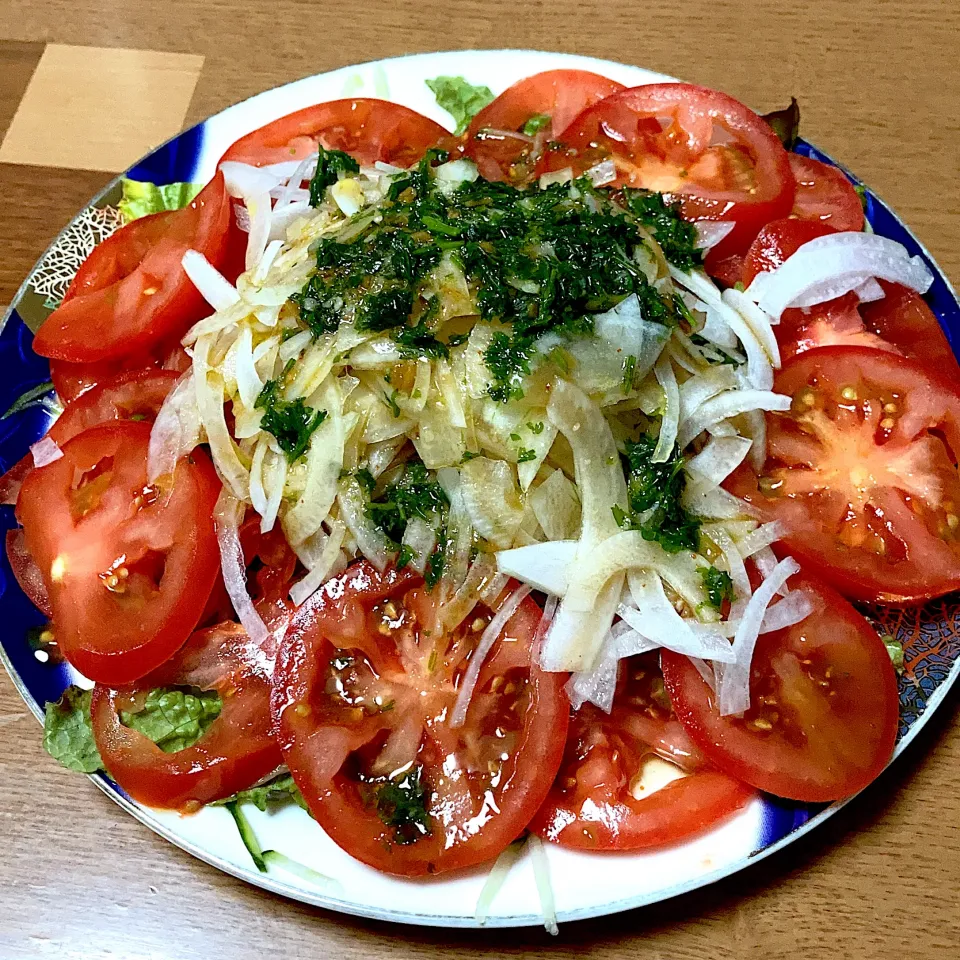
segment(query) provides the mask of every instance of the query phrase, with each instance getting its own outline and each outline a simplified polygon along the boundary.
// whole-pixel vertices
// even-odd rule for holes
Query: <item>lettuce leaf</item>
[[[455,134],[459,135],[465,132],[474,116],[494,99],[492,91],[486,86],[473,86],[462,77],[439,76],[431,80],[426,80],[426,84],[433,93],[439,106],[450,114],[456,123]]]
[[[291,774],[282,774],[274,779],[265,783],[237,793],[232,796],[220,801],[216,801],[216,805],[227,805],[233,803],[252,803],[262,812],[266,812],[269,806],[280,804],[292,801],[305,810],[309,809]]]
[[[141,710],[135,711],[121,711],[121,721],[127,726],[145,735],[165,752],[172,753],[185,749],[195,744],[219,715],[222,708],[222,700],[215,691],[186,690],[175,688],[161,688],[150,691]]]
[[[202,188],[201,184],[182,182],[160,185],[144,181],[137,181],[124,178],[121,182],[122,186],[122,198],[118,204],[118,208],[125,223],[152,214],[169,210],[177,210],[190,203]]]
[[[90,713],[91,691],[69,686],[59,702],[46,704],[44,726],[43,745],[46,751],[63,766],[73,771],[90,774],[103,770],[103,765],[94,740]]]

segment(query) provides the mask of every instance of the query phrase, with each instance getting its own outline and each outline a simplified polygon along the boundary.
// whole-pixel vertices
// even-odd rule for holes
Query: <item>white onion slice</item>
[[[53,438],[46,436],[30,446],[31,453],[33,457],[34,467],[40,468],[58,460],[63,456],[62,450]]]
[[[701,451],[686,461],[685,468],[689,474],[692,474],[718,485],[737,469],[746,457],[752,445],[751,439],[739,436],[729,437],[712,437]]]
[[[563,596],[567,590],[569,569],[577,555],[579,543],[573,540],[551,541],[500,551],[496,555],[497,565],[500,572],[517,579],[549,594]]]
[[[699,434],[712,425],[753,410],[760,410],[784,412],[790,409],[791,398],[765,390],[743,389],[721,394],[702,404],[698,411],[681,424],[678,436],[678,444],[682,450]]]
[[[203,254],[192,249],[186,251],[182,257],[181,264],[187,276],[208,303],[217,311],[223,310],[239,302],[240,296],[236,289],[216,268],[212,266]]]
[[[704,251],[708,251],[720,243],[736,226],[733,221],[697,221],[694,225],[697,235],[696,248]]]
[[[654,368],[656,379],[664,393],[664,406],[657,443],[651,459],[655,463],[664,463],[670,459],[676,442],[679,423],[680,406],[678,385],[669,356],[661,356]]]
[[[327,538],[319,558],[315,564],[304,577],[290,588],[289,595],[294,604],[299,606],[317,591],[329,577],[340,555],[340,551],[346,532],[346,525],[340,521],[332,521],[330,525],[331,531]]]
[[[215,526],[220,552],[224,585],[240,621],[255,647],[261,646],[268,639],[269,631],[256,609],[246,587],[246,571],[243,552],[239,537],[239,526],[243,518],[244,504],[223,488],[218,499],[214,514]]]
[[[149,442],[147,472],[148,482],[153,483],[161,476],[173,473],[177,462],[180,458],[194,449],[200,441],[201,423],[196,390],[192,372],[186,372],[165,399],[152,426]]]
[[[774,271],[759,274],[745,293],[766,312],[778,318],[786,308],[812,306],[856,290],[873,277],[901,284],[921,294],[929,289],[933,281],[933,275],[921,256],[911,256],[903,245],[882,236],[866,233],[841,232],[819,237],[807,242]]]
[[[616,167],[614,163],[611,159],[607,159],[586,170],[586,175],[591,181],[594,187],[599,187],[611,183],[616,180],[618,175]]]
[[[476,686],[483,665],[490,651],[506,625],[533,588],[528,585],[520,586],[506,599],[485,629],[471,658],[462,680],[450,721],[450,727],[455,728],[463,726],[474,690]]]
[[[743,713],[750,708],[750,676],[753,653],[766,612],[781,586],[800,569],[799,564],[790,556],[778,563],[753,594],[745,607],[733,644],[735,661],[725,666],[718,687],[719,715],[724,716]]]

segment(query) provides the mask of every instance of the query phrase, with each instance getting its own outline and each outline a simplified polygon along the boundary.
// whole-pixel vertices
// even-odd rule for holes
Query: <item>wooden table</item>
[[[333,4],[300,0],[160,0],[151,4],[108,0],[0,0],[0,307],[7,302],[50,239],[113,173],[180,128],[264,88],[354,62],[432,49],[509,46],[565,50],[636,63],[726,90],[762,111],[800,99],[805,135],[853,168],[906,218],[955,282],[960,279],[960,143],[958,45],[960,6],[941,0],[824,0],[814,3],[678,0],[624,6],[566,0],[464,0],[460,4],[391,0]],[[953,696],[908,752],[876,786],[802,843],[721,884],[650,909],[564,927],[556,941],[540,931],[463,932],[394,927],[327,914],[256,891],[169,846],[120,810],[83,778],[64,773],[42,752],[37,724],[3,675],[0,694],[0,960],[60,957],[129,960],[338,956],[352,958],[533,953],[537,955],[716,960],[723,958],[956,958],[960,950],[960,726]]]

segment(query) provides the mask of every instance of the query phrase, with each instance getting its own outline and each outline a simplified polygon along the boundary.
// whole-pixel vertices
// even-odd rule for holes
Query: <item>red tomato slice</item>
[[[529,826],[532,831],[562,846],[592,850],[627,850],[664,846],[700,833],[742,808],[756,794],[742,783],[713,769],[673,714],[660,671],[657,654],[635,657],[621,664],[617,694],[610,716],[587,703],[573,717],[563,763],[549,796]],[[641,794],[640,775],[647,758],[658,755],[674,763],[687,774],[646,795]]]
[[[828,224],[837,231],[862,231],[864,223],[864,215],[862,203],[852,184],[839,168],[791,152],[789,162],[796,184],[795,198],[791,215],[802,220]]]
[[[768,415],[768,458],[760,477],[743,465],[725,485],[764,518],[781,520],[786,529],[785,543],[812,568],[820,571],[842,592],[853,599],[902,604],[936,597],[960,587],[960,488],[955,451],[960,450],[960,391],[957,384],[937,377],[915,361],[877,350],[850,346],[815,349],[795,356],[778,374],[773,389],[794,399],[790,412]]]
[[[221,266],[227,254],[232,230],[231,207],[220,172],[191,203],[181,210],[161,213],[138,219],[117,231],[94,249],[79,271],[64,302],[46,320],[32,341],[35,351],[41,355],[72,363],[96,363],[147,351],[179,337],[210,309],[181,267],[182,256],[189,248],[202,252],[214,266]]]
[[[167,394],[178,379],[178,374],[172,372],[147,370],[124,375],[91,390],[75,401],[68,403],[64,411],[48,431],[48,436],[61,445],[92,426],[112,420],[136,420],[149,423],[153,422]],[[33,469],[33,456],[29,453],[0,478],[0,488],[4,502],[15,504],[23,478]]]
[[[24,481],[16,514],[24,529],[27,549],[40,567],[50,596],[58,642],[66,659],[91,680],[120,685],[143,676],[168,659],[185,642],[199,620],[219,569],[219,552],[211,514],[221,487],[207,455],[198,449],[178,464],[169,487],[147,485],[146,466],[150,425],[136,422],[116,422],[93,427],[64,444],[62,458],[31,472]]]
[[[333,101],[309,107],[269,123],[236,141],[225,153],[219,162],[234,161],[260,166],[292,160],[301,160],[316,152],[319,145],[348,153],[361,163],[371,164],[378,160],[404,167],[412,166],[431,148],[450,135],[448,131],[433,121],[406,107],[378,99],[359,98]]]
[[[282,763],[278,746],[273,738],[270,705],[271,682],[262,669],[260,652],[250,650],[250,641],[241,625],[229,623],[196,632],[172,660],[131,687],[118,691],[97,683],[93,694],[91,710],[95,740],[107,771],[127,793],[137,801],[153,807],[191,811],[201,805],[224,798],[249,787],[276,769]],[[194,746],[172,753],[164,752],[146,736],[121,724],[120,711],[136,711],[150,689],[172,686],[190,686],[221,693],[222,711]]]
[[[688,84],[666,83],[631,88],[610,96],[584,111],[559,138],[567,148],[545,152],[537,173],[571,167],[579,174],[610,157],[618,170],[617,185],[645,188],[675,196],[682,201],[681,214],[688,220],[733,221],[736,227],[716,248],[718,257],[744,250],[763,225],[790,212],[795,188],[786,151],[767,123],[745,106],[723,93]]]
[[[8,529],[5,539],[7,558],[19,586],[30,601],[48,618],[52,616],[49,594],[40,569],[27,549],[23,529]]]
[[[588,71],[562,69],[543,72],[515,83],[476,115],[466,133],[464,151],[476,162],[481,175],[488,180],[522,183],[531,179],[535,166],[547,143],[557,138],[583,110],[610,95],[624,89],[624,85]],[[524,134],[523,128],[533,117],[548,117],[544,125],[533,135]]]
[[[481,606],[453,636],[429,631],[437,618],[433,599],[409,573],[380,575],[365,561],[333,580],[299,610],[280,649],[275,673],[274,714],[284,757],[314,816],[332,839],[350,855],[387,873],[408,876],[434,874],[489,861],[520,835],[548,792],[561,760],[569,713],[563,675],[542,673],[533,659],[533,643],[541,612],[528,598],[508,623],[485,662],[463,728],[449,725],[458,686],[480,634],[472,626],[485,623],[490,614]]]
[[[822,222],[789,218],[783,218],[772,221],[763,227],[753,241],[745,257],[741,279],[744,286],[748,288],[758,273],[772,271],[781,265],[804,244],[818,237],[836,232],[832,226]]]
[[[791,587],[808,591],[816,603],[816,611],[800,624],[760,636],[755,650],[751,674],[751,708],[741,717],[720,717],[713,692],[687,657],[666,650],[662,652],[663,673],[677,714],[707,757],[725,772],[772,794],[809,802],[826,802],[852,795],[874,780],[891,758],[897,735],[899,708],[896,676],[885,646],[866,620],[831,588],[807,575],[791,580]]]
[[[879,280],[886,294],[883,299],[860,305],[860,314],[866,330],[888,342],[904,355],[916,359],[938,374],[960,380],[960,365],[936,316],[920,295],[900,285]]]

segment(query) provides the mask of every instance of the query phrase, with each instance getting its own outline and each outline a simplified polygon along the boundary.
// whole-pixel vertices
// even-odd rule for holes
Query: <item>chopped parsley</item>
[[[400,544],[409,521],[414,518],[433,521],[442,516],[449,504],[447,497],[439,483],[431,477],[421,461],[409,461],[399,479],[388,485],[376,500],[370,499],[367,508],[368,515],[375,525],[394,543]]]
[[[396,569],[401,570],[408,566],[415,558],[415,554],[412,548],[407,545],[402,545],[398,554],[396,562]]]
[[[355,174],[359,172],[359,163],[348,154],[338,150],[327,150],[320,145],[316,171],[310,182],[310,205],[317,208],[322,201],[326,188],[337,182],[340,173],[347,174]]]
[[[326,418],[328,412],[307,407],[302,397],[291,401],[284,401],[272,396],[263,402],[265,392],[272,382],[271,380],[263,389],[255,404],[257,408],[266,408],[261,421],[261,429],[273,435],[291,463],[299,459],[309,447],[312,434]]]
[[[493,336],[485,357],[493,378],[489,394],[500,401],[522,397],[524,378],[531,373],[538,338],[549,332],[568,339],[593,335],[593,317],[636,293],[646,319],[674,326],[684,320],[683,304],[673,295],[663,296],[650,284],[634,253],[644,243],[639,225],[654,233],[669,258],[683,268],[699,263],[695,229],[657,194],[627,189],[614,192],[593,187],[585,177],[572,183],[525,189],[481,179],[438,189],[433,168],[448,155],[431,150],[418,166],[395,177],[375,217],[352,221],[351,240],[326,235],[315,242],[316,270],[302,290],[290,299],[298,306],[301,323],[317,337],[335,331],[342,322],[353,322],[358,330],[389,333],[400,346],[403,358],[443,358],[462,337],[445,342],[438,337],[438,314],[434,270],[446,257],[463,272],[480,318],[506,326]]]
[[[686,482],[683,457],[678,451],[665,463],[654,463],[652,457],[657,440],[649,435],[642,435],[637,442],[627,442],[625,446],[625,463],[628,485],[629,514],[615,505],[613,509],[615,519],[621,527],[639,530],[646,540],[659,542],[668,553],[675,553],[684,550],[696,550],[699,542],[700,521],[685,510],[681,502]]]
[[[719,570],[713,566],[699,569],[707,595],[709,604],[719,611],[725,602],[733,602],[735,598],[735,592],[731,577],[728,572]]]
[[[428,589],[433,589],[439,581],[443,573],[445,567],[448,543],[445,530],[441,530],[437,546],[425,565],[424,578]]]
[[[524,449],[519,452],[517,462],[520,463],[530,462],[536,460],[537,456],[536,451],[532,449]]]
[[[422,782],[419,765],[374,787],[374,802],[377,814],[383,823],[392,830],[394,842],[406,845],[432,833],[430,818],[427,809],[428,793]]]

